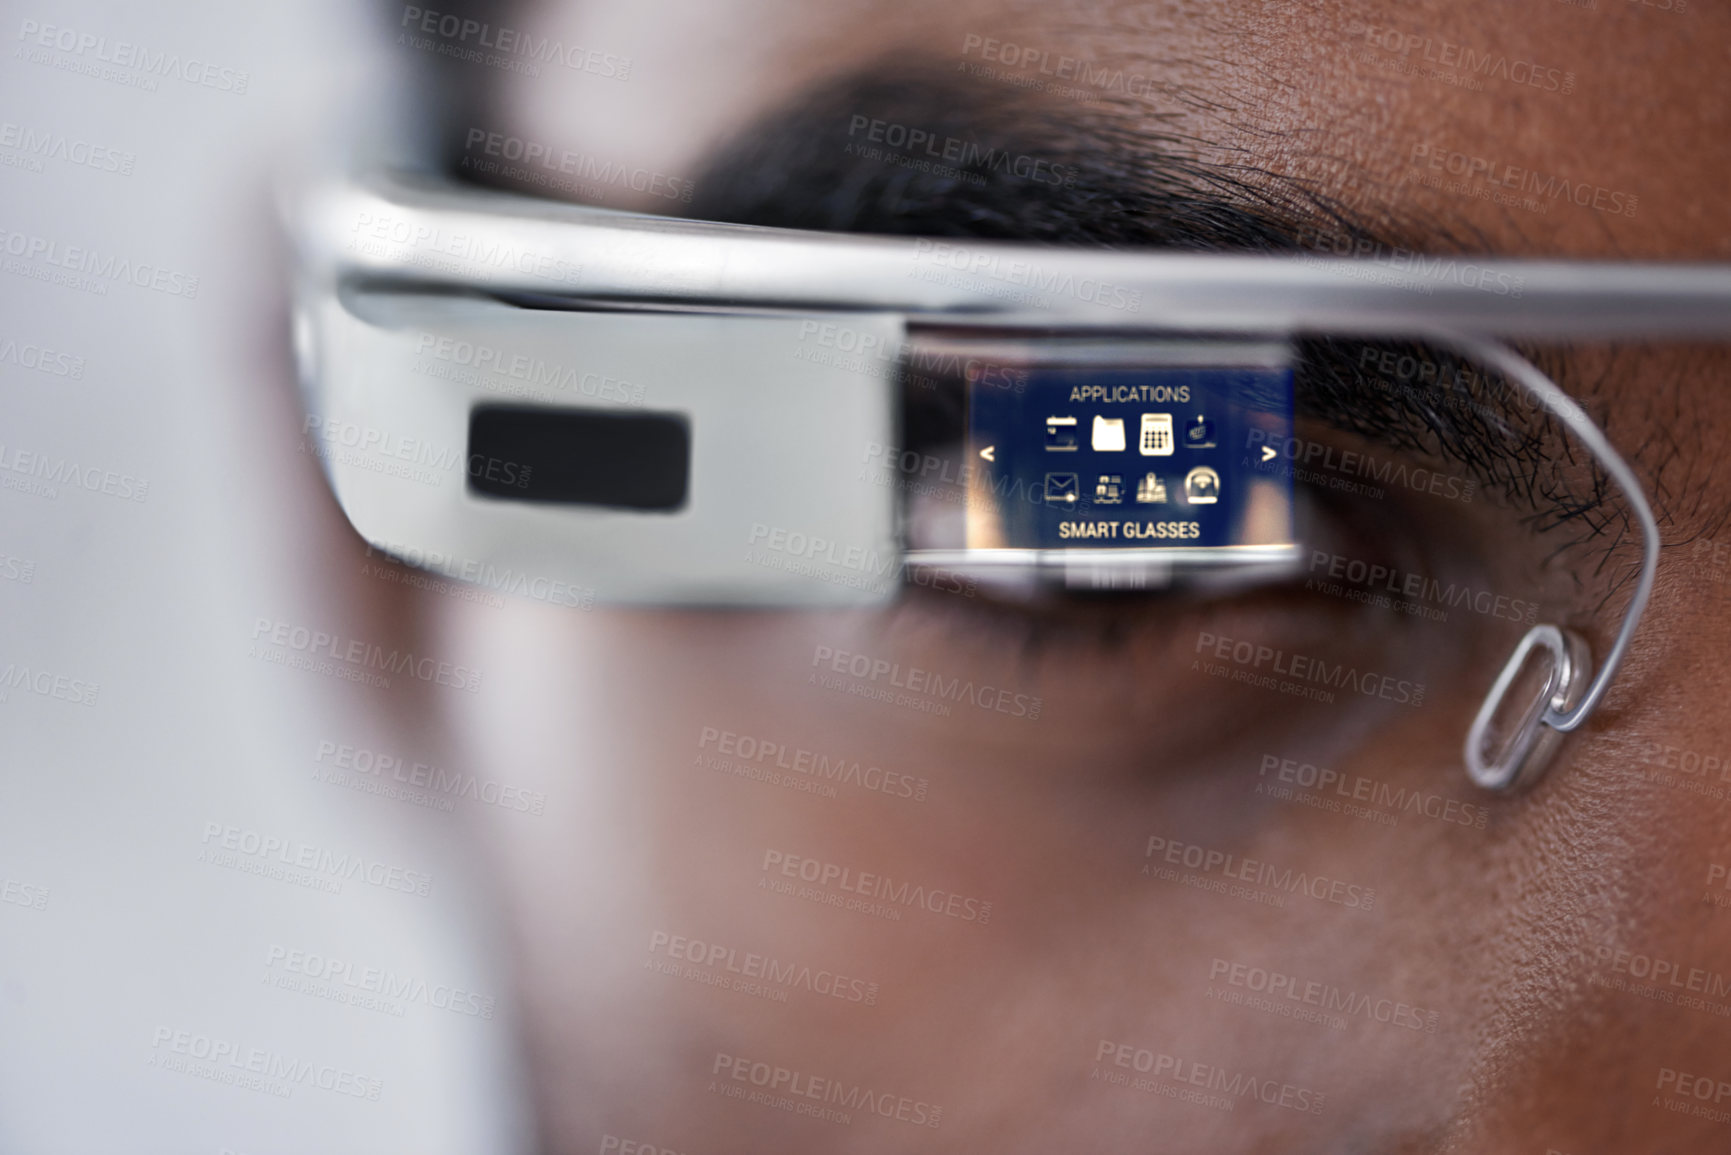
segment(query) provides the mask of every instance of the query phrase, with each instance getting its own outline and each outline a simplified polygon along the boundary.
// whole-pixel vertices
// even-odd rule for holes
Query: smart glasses
[[[1591,716],[1622,661],[1651,591],[1660,545],[1654,516],[1633,473],[1577,404],[1503,340],[1689,339],[1731,332],[1731,268],[1399,256],[1393,259],[1121,253],[773,230],[623,213],[389,176],[315,187],[292,206],[300,263],[295,330],[307,424],[341,508],[372,546],[461,578],[508,571],[615,604],[823,608],[878,604],[895,597],[903,568],[1091,590],[1241,583],[1291,571],[1300,561],[1291,470],[1268,468],[1293,441],[1294,343],[1319,338],[1415,342],[1495,374],[1574,436],[1617,487],[1642,538],[1643,558],[1620,625],[1595,674],[1586,641],[1561,625],[1536,623],[1522,636],[1470,725],[1463,753],[1469,776],[1491,790],[1536,777],[1560,739]],[[919,502],[914,486],[884,483],[885,463],[905,456],[907,382],[942,378],[960,398],[944,436],[961,448],[937,466],[959,502]]]

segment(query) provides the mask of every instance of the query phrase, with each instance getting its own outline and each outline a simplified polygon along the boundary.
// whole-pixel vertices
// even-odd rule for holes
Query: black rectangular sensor
[[[490,497],[536,503],[565,504],[654,511],[674,511],[686,503],[690,467],[690,432],[687,418],[679,414],[621,414],[616,412],[527,406],[485,405],[471,411],[466,462],[468,491]]]

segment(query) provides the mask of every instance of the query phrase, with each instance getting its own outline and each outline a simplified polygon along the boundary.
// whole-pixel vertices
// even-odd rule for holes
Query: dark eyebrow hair
[[[697,184],[691,215],[712,219],[832,231],[909,235],[946,235],[1113,248],[1166,247],[1197,251],[1294,252],[1319,235],[1367,244],[1461,243],[1434,221],[1359,220],[1318,188],[1270,173],[1247,156],[1243,165],[1223,165],[1193,156],[1203,143],[1111,104],[1065,105],[953,75],[938,64],[869,68],[806,94],[747,128],[713,153]],[[1018,176],[1003,159],[1026,158],[1069,171],[1064,181]],[[890,129],[926,134],[911,147],[881,146]],[[941,142],[959,144],[945,156]]]
[[[1350,211],[1319,186],[1271,173],[1247,153],[1240,165],[1199,159],[1200,143],[1140,111],[1107,104],[1064,105],[957,75],[944,63],[876,65],[817,88],[753,124],[711,153],[688,215],[720,221],[829,231],[999,239],[1074,247],[1161,248],[1211,252],[1415,252],[1465,254],[1484,247],[1482,238],[1457,223],[1384,213],[1372,220]],[[1609,532],[1614,546],[1629,529],[1601,470],[1558,448],[1560,428],[1501,379],[1423,343],[1319,338],[1302,340],[1297,397],[1300,413],[1378,443],[1460,463],[1481,482],[1521,505],[1536,533],[1568,528],[1557,550]],[[1389,383],[1364,370],[1386,352],[1425,366],[1425,385]],[[1530,355],[1567,390],[1567,359],[1552,352]],[[1021,176],[1036,162],[1061,179]]]

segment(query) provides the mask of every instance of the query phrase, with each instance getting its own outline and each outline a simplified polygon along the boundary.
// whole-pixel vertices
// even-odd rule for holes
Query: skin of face
[[[1299,611],[1257,602],[1140,612],[1116,644],[1069,632],[1037,636],[979,590],[915,589],[892,608],[837,612],[568,611],[529,603],[426,605],[432,628],[501,675],[450,721],[469,762],[548,794],[542,821],[483,827],[517,964],[526,1053],[548,1150],[739,1151],[1604,1152],[1717,1150],[1731,1093],[1731,976],[1730,843],[1719,760],[1731,753],[1724,670],[1727,477],[1716,448],[1731,439],[1725,360],[1712,350],[1586,356],[1590,407],[1658,499],[1666,547],[1643,630],[1609,698],[1532,792],[1496,797],[1471,788],[1458,764],[1463,727],[1520,628],[1458,609],[1446,624],[1374,614],[1346,600]],[[1111,115],[1179,135],[1196,158],[1318,187],[1353,213],[1447,220],[1486,253],[1588,258],[1731,259],[1731,106],[1723,79],[1731,12],[1706,3],[1374,3],[826,5],[642,2],[532,12],[533,27],[631,55],[628,84],[562,76],[505,81],[496,114],[511,133],[685,178],[725,141],[829,76],[917,58],[1005,87],[1067,56],[1147,78]],[[1474,586],[1537,602],[1605,648],[1626,594],[1629,551],[1529,531],[1509,501],[1418,502],[1427,556]],[[1431,690],[1423,709],[1379,699],[1307,705],[1197,671],[1218,638],[1267,640],[1298,653],[1357,653]],[[1535,212],[1450,182],[1456,152],[1638,198],[1632,215],[1568,202]],[[920,676],[993,689],[937,713],[861,695]],[[801,788],[818,756],[860,774],[824,792]],[[821,1116],[831,1085],[857,1089],[847,1122]],[[916,904],[874,900],[881,879],[922,888]],[[856,655],[896,672],[857,677]]]

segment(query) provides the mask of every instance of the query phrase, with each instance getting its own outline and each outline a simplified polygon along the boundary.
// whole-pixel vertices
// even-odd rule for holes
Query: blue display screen
[[[977,385],[968,394],[968,445],[976,479],[968,526],[969,548],[1149,548],[1267,544],[1290,535],[1291,479],[1283,472],[1257,471],[1263,444],[1280,445],[1291,435],[1293,375],[1287,366],[1196,366],[1032,368],[1020,392]]]

